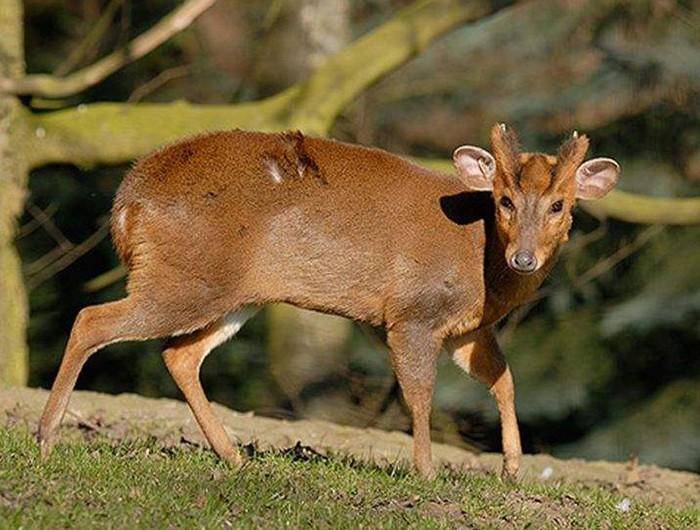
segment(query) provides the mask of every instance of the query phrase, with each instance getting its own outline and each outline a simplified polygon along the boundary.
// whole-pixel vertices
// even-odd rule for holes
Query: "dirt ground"
[[[410,459],[412,438],[404,433],[346,427],[322,421],[287,421],[256,416],[252,413],[237,412],[219,405],[214,406],[230,435],[241,444],[253,444],[261,450],[290,448],[298,444],[324,454],[341,454],[372,461],[381,465]],[[130,394],[113,396],[92,392],[74,392],[61,435],[67,438],[79,433],[87,437],[103,435],[116,440],[153,437],[168,446],[184,443],[207,445],[185,403],[168,399],[152,399]],[[603,486],[628,497],[641,499],[651,502],[684,506],[700,504],[700,476],[692,473],[671,470],[653,466],[599,461],[561,460],[545,455],[525,455],[521,477],[527,480],[573,482],[581,484]],[[34,431],[48,392],[41,389],[11,388],[0,390],[0,425],[25,425]],[[433,444],[434,459],[442,465],[497,473],[500,468],[501,456],[493,453],[472,454],[462,449],[442,444]]]

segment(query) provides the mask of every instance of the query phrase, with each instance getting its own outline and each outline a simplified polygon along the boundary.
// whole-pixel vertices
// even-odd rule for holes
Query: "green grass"
[[[41,462],[35,442],[24,429],[0,429],[0,528],[203,528],[226,527],[255,528],[305,527],[338,528],[453,528],[459,526],[486,528],[539,528],[569,526],[577,528],[697,528],[700,516],[697,509],[650,505],[635,501],[626,513],[615,507],[623,498],[605,489],[539,484],[505,485],[496,476],[443,470],[435,481],[427,481],[397,466],[382,468],[342,459],[328,458],[298,452],[254,454],[244,470],[235,472],[208,451],[188,446],[166,449],[154,442],[114,442],[104,439],[59,444],[50,458]]]

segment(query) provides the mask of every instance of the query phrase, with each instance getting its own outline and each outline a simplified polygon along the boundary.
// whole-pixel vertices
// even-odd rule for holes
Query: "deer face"
[[[521,153],[516,133],[503,125],[495,125],[491,134],[493,155],[486,150],[473,146],[462,146],[455,151],[453,157],[459,176],[472,191],[491,191],[495,204],[495,223],[498,235],[505,249],[505,260],[509,267],[521,274],[533,273],[549,260],[558,247],[567,240],[572,221],[571,213],[576,199],[597,199],[606,195],[616,184],[620,171],[619,165],[610,158],[598,158],[583,162],[589,143],[586,136],[575,135],[562,145],[556,156],[534,153]]]

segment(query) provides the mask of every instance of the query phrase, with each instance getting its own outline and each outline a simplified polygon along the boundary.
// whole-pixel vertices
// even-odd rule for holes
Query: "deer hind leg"
[[[175,338],[163,353],[165,363],[177,385],[185,397],[188,404],[199,425],[213,449],[220,457],[236,465],[242,464],[243,459],[235,448],[215,414],[203,390],[199,376],[201,364],[211,350],[236,334],[246,321],[257,312],[257,308],[247,307],[235,312],[198,331],[186,336]]]
[[[80,311],[73,325],[61,364],[40,420],[38,436],[43,457],[49,454],[55,440],[55,433],[63,418],[79,374],[87,359],[100,348],[112,343],[129,340],[142,340],[166,335],[174,331],[167,328],[161,320],[152,319],[152,312],[146,310],[147,305],[139,304],[133,296],[120,300],[100,305],[87,307]]]
[[[498,408],[501,422],[502,442],[504,458],[502,472],[503,479],[514,480],[517,476],[519,470],[522,453],[514,399],[514,385],[510,369],[491,330],[482,330],[470,336],[453,350],[453,358],[457,365],[487,386],[494,397]]]
[[[434,475],[431,455],[430,422],[431,405],[436,371],[436,362],[441,347],[429,330],[421,328],[407,329],[398,329],[394,328],[388,334],[388,341],[391,351],[391,360],[405,401],[412,415],[413,435],[414,440],[413,455],[414,466],[422,476],[430,477]]]

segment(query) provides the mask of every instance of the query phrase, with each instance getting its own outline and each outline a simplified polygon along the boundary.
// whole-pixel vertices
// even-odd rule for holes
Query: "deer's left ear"
[[[576,171],[576,184],[577,186],[576,197],[585,200],[602,198],[616,185],[620,172],[620,166],[615,160],[608,158],[595,158],[582,163]]]

